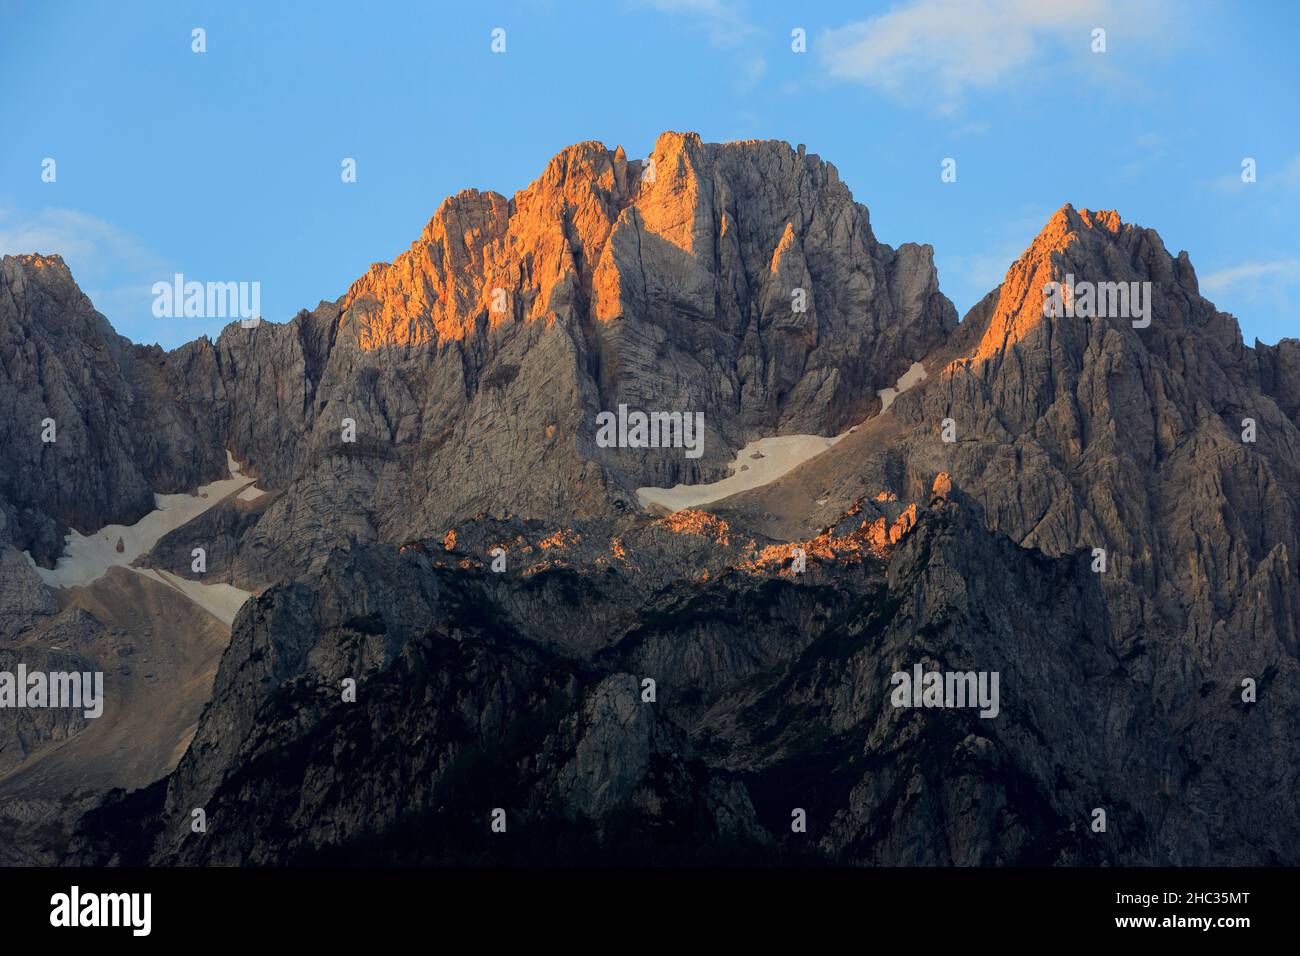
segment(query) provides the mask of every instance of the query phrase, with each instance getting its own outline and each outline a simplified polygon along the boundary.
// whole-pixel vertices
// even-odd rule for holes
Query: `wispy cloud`
[[[1054,210],[1026,205],[1011,214],[986,224],[977,232],[973,229],[967,251],[948,253],[942,249],[936,250],[941,289],[953,300],[961,317],[987,293],[1002,283],[1009,268],[1023,254],[1050,219]]]
[[[159,260],[141,242],[103,219],[71,209],[61,208],[47,208],[25,220],[20,220],[9,210],[0,210],[0,255],[10,255],[26,253],[60,254],[83,279],[96,279],[127,268],[133,270],[160,266]]]
[[[78,284],[96,307],[121,329],[150,316],[152,282],[170,277],[173,271],[170,264],[133,236],[101,218],[68,208],[46,208],[33,215],[20,217],[11,210],[0,208],[0,256],[32,253],[57,254],[63,257]]]
[[[738,46],[757,32],[741,5],[727,0],[642,0],[645,5],[666,14],[687,16],[708,31],[710,43],[722,47]]]
[[[748,61],[743,67],[742,84],[747,88],[757,84],[767,72],[767,62],[764,57],[758,56]]]
[[[1092,30],[1097,27],[1131,37],[1136,33],[1148,34],[1155,28],[1159,10],[1154,4],[1128,5],[1108,0],[909,0],[886,13],[824,32],[818,42],[822,60],[832,78],[861,83],[897,98],[926,103],[938,113],[954,113],[971,92],[999,90],[1015,83],[1040,83],[1049,56],[1073,52],[1075,59],[1091,56]]]
[[[750,20],[744,4],[730,0],[640,0],[641,4],[662,13],[679,17],[705,31],[710,45],[732,52],[735,57],[735,87],[745,93],[757,86],[767,72],[768,62],[761,52],[762,31]]]
[[[1282,167],[1277,177],[1269,180],[1269,184],[1273,184],[1282,189],[1293,190],[1300,186],[1300,155],[1297,155]]]
[[[1247,183],[1242,180],[1240,170],[1222,176],[1212,181],[1211,186],[1220,192],[1234,192],[1248,188],[1266,191],[1294,191],[1300,188],[1300,154],[1279,166],[1270,168],[1267,160],[1261,162],[1257,159],[1255,183]]]
[[[1249,318],[1249,324],[1268,340],[1277,341],[1279,333],[1294,336],[1298,310],[1296,304],[1300,299],[1300,258],[1284,258],[1250,261],[1209,273],[1199,279],[1200,290],[1221,309]]]
[[[1007,242],[990,251],[967,255],[959,255],[951,257],[951,262],[956,272],[949,281],[965,283],[977,297],[993,289],[1001,283],[1010,267],[1024,251],[1023,245]]]
[[[1222,293],[1244,287],[1258,289],[1261,285],[1291,284],[1300,283],[1300,258],[1284,258],[1275,260],[1251,262],[1213,272],[1201,278],[1199,284],[1203,293]]]
[[[1127,177],[1132,177],[1163,160],[1166,154],[1164,136],[1156,132],[1147,132],[1137,137],[1132,148],[1127,153],[1135,158],[1122,165],[1121,170],[1122,174]]]

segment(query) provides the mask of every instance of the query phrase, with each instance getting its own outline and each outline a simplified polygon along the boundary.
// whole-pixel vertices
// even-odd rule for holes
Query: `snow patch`
[[[99,579],[113,566],[127,566],[146,553],[166,534],[191,521],[233,493],[252,485],[255,480],[240,473],[240,467],[227,449],[227,465],[231,477],[200,486],[197,494],[154,495],[157,508],[131,526],[109,525],[87,537],[73,530],[65,537],[65,547],[53,570],[37,566],[29,551],[23,553],[46,585],[62,588],[88,585]],[[116,550],[120,541],[123,550]]]
[[[232,626],[236,613],[251,596],[253,592],[245,591],[228,584],[204,584],[182,578],[165,571],[132,567],[131,571],[158,581],[179,592],[223,622],[228,627]]]
[[[895,387],[881,390],[877,393],[882,402],[882,413],[890,407],[899,395],[906,391],[921,381],[926,377],[926,372],[922,363],[916,361],[898,380]]]
[[[671,488],[644,487],[636,490],[642,508],[653,503],[673,511],[704,504],[770,483],[839,442],[844,435],[828,438],[812,435],[788,435],[763,438],[748,444],[739,452],[730,467],[732,475],[714,483],[691,485],[678,485]]]
[[[730,465],[731,476],[716,482],[693,485],[677,485],[671,488],[646,487],[637,489],[638,501],[642,507],[656,505],[675,511],[710,503],[738,493],[769,484],[830,448],[860,426],[856,425],[836,437],[805,435],[772,436],[751,442],[742,449]],[[915,362],[898,380],[895,387],[878,391],[882,404],[881,413],[890,407],[898,396],[924,379],[926,372],[923,363]]]

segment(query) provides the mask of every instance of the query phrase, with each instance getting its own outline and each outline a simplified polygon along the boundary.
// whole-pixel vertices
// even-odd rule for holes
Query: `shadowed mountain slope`
[[[165,396],[186,440],[212,434],[269,493],[255,503],[226,501],[158,542],[147,562],[186,578],[192,540],[211,542],[213,576],[261,591],[240,610],[192,743],[173,771],[151,785],[63,812],[66,859],[93,863],[480,862],[829,862],[863,864],[1296,864],[1299,844],[1296,563],[1300,493],[1300,346],[1245,346],[1235,321],[1201,296],[1189,258],[1115,213],[1061,208],[991,293],[956,326],[925,246],[884,247],[830,165],[780,143],[702,144],[695,135],[665,133],[645,163],[590,142],[566,149],[514,199],[469,191],[446,201],[408,253],[371,269],[340,298],[286,324],[227,330],[166,355],[146,378],[136,347],[119,346],[123,395]],[[841,435],[837,443],[771,483],[671,516],[638,509],[635,488],[717,480],[745,444],[769,435]],[[704,412],[706,451],[597,447],[595,415],[617,407]],[[897,707],[891,677],[916,667],[998,676],[997,710]],[[39,585],[14,574],[8,620],[30,628],[53,613]],[[5,515],[60,514],[60,497],[33,489]],[[884,409],[878,395],[917,363],[926,371]],[[1071,282],[1069,298],[1045,310],[1052,284]],[[508,836],[490,831],[493,809],[507,811]],[[194,809],[205,809],[209,830],[191,830]],[[214,478],[204,458],[192,480]]]

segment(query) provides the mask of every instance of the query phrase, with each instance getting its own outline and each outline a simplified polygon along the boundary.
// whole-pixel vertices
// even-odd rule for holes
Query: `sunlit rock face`
[[[1199,646],[1232,619],[1251,628],[1280,626],[1287,641],[1295,641],[1281,581],[1294,577],[1300,495],[1300,442],[1294,407],[1285,404],[1293,379],[1283,371],[1294,346],[1245,348],[1235,320],[1202,297],[1187,253],[1171,256],[1154,230],[1123,223],[1116,212],[1096,213],[1065,206],[1054,215],[995,292],[971,312],[945,351],[939,386],[900,397],[897,412],[919,436],[911,443],[917,467],[939,456],[962,488],[978,490],[989,527],[1054,556],[1103,546],[1125,573],[1104,578],[1108,585],[1135,587],[1122,605],[1133,626],[1159,616]],[[1077,284],[1115,282],[1145,286],[1150,314],[1045,315],[1045,288],[1071,278]],[[944,418],[954,419],[959,441],[949,444],[928,440]],[[1242,439],[1247,418],[1256,423],[1252,442]]]
[[[816,393],[832,370],[852,358],[897,364],[903,352],[921,354],[955,323],[955,315],[939,292],[929,247],[904,246],[898,252],[874,241],[865,208],[855,203],[832,166],[774,141],[703,145],[696,134],[664,133],[648,159],[628,162],[623,151],[590,141],[567,148],[550,161],[541,177],[513,198],[470,190],[445,200],[413,247],[391,264],[377,264],[351,287],[341,304],[362,350],[462,340],[518,321],[571,322],[596,335],[596,323],[651,324],[665,333],[695,330],[694,340],[716,347],[731,338],[732,356],[747,355],[763,370],[756,339],[779,330],[780,363],[770,376],[745,374],[737,391],[771,385],[779,390],[774,406],[799,387]],[[891,385],[901,368],[870,369],[867,376]],[[795,311],[791,299],[801,289],[808,302]],[[764,402],[741,402],[762,418]],[[600,381],[617,385],[617,368]],[[854,381],[841,384],[842,392],[856,391]],[[838,408],[829,415],[845,417],[851,410]],[[678,350],[691,343],[668,339]]]
[[[409,253],[372,269],[341,298],[278,326],[235,327],[164,356],[108,345],[101,369],[94,322],[71,289],[56,283],[42,312],[20,306],[5,369],[64,368],[112,408],[123,395],[171,395],[171,413],[231,452],[264,495],[221,503],[155,544],[148,566],[185,578],[193,539],[210,541],[209,572],[256,593],[240,611],[191,745],[151,788],[54,808],[68,860],[100,863],[555,862],[520,848],[557,846],[570,861],[815,862],[862,864],[1292,864],[1300,863],[1297,555],[1300,551],[1300,346],[1245,346],[1234,319],[1202,297],[1188,255],[1170,255],[1155,231],[1066,205],[958,327],[937,287],[928,247],[883,247],[829,165],[779,143],[711,144],[670,132],[643,161],[588,143],[566,149],[515,199],[469,192],[447,200]],[[667,515],[637,508],[635,488],[717,480],[751,442],[771,436],[836,436],[769,480]],[[890,677],[920,666],[1000,676],[997,712],[897,707]],[[596,415],[619,407],[704,415],[705,453],[598,444]],[[83,627],[83,617],[57,611],[22,558],[0,548],[5,627]],[[1142,315],[1083,308],[1085,284],[1122,283],[1141,289]],[[50,366],[24,338],[36,313],[61,359]],[[490,837],[482,809],[508,803],[513,841]],[[56,514],[62,498],[24,484],[26,511]],[[110,460],[89,472],[84,487],[129,487]],[[200,805],[224,825],[194,841],[187,821]],[[15,302],[33,301],[28,265],[8,287]],[[1070,282],[1070,310],[1045,308],[1053,287]],[[108,496],[101,510],[121,522],[130,496]],[[193,478],[212,481],[221,465],[198,458]],[[85,319],[66,337],[58,302]],[[1111,820],[1104,839],[1089,827],[1099,806]],[[791,831],[791,808],[806,810],[808,832]],[[355,678],[358,698],[340,706],[339,687]],[[162,443],[157,463],[184,446]]]
[[[468,190],[444,201],[418,240],[391,264],[375,264],[337,303],[325,303],[285,325],[227,329],[214,344],[202,339],[173,353],[172,364],[190,385],[187,399],[218,420],[234,454],[264,487],[299,489],[271,504],[244,561],[313,559],[329,551],[325,542],[407,541],[479,512],[557,519],[638,509],[635,488],[721,479],[746,442],[776,434],[834,435],[880,408],[878,394],[939,343],[955,323],[954,309],[939,291],[930,246],[905,245],[896,250],[874,240],[867,215],[827,163],[776,141],[704,145],[695,134],[665,133],[645,160],[590,142],[568,147],[550,161],[539,178],[513,198]],[[596,441],[598,416],[623,404],[633,411],[703,416],[702,453],[688,456],[680,447],[604,447]],[[340,440],[346,419],[355,422],[356,442]],[[295,547],[278,547],[271,535],[294,539]]]
[[[569,147],[551,160],[542,176],[510,201],[495,193],[464,192],[445,201],[415,244],[392,264],[377,264],[341,300],[343,336],[365,351],[459,343],[480,367],[515,338],[519,324],[557,325],[571,342],[580,382],[609,406],[623,400],[636,407],[705,410],[717,451],[757,434],[788,430],[830,435],[870,412],[875,388],[889,385],[955,325],[955,313],[940,292],[929,246],[905,245],[897,251],[874,241],[866,209],[855,203],[832,166],[775,141],[704,145],[695,134],[665,133],[647,159],[628,162],[622,150],[588,142]]]

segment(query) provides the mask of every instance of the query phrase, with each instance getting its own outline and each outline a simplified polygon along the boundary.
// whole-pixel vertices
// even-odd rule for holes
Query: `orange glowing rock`
[[[951,494],[953,485],[951,479],[947,473],[940,472],[935,479],[932,488],[932,498],[941,498],[946,500]]]
[[[541,550],[564,549],[577,544],[581,539],[581,535],[570,529],[561,529],[539,541],[537,547]]]
[[[699,174],[705,149],[697,133],[666,132],[659,137],[648,162],[628,161],[622,146],[610,152],[601,142],[582,142],[561,150],[536,180],[510,198],[492,191],[465,190],[445,200],[414,243],[391,263],[376,263],[346,291],[339,323],[363,350],[428,347],[469,337],[514,322],[552,322],[574,314],[576,303],[586,301],[595,320],[609,322],[623,316],[625,295],[634,294],[642,268],[643,236],[690,259],[712,254],[715,228],[708,198],[702,194],[713,185]],[[803,268],[794,223],[787,223],[772,259],[772,270]],[[724,215],[720,229],[728,237],[736,226]]]
[[[685,509],[666,516],[657,522],[674,534],[685,534],[712,538],[717,543],[725,546],[730,544],[730,528],[727,522],[709,513],[696,509]]]
[[[889,544],[895,544],[917,523],[917,505],[913,502],[900,515],[891,526],[889,532]]]
[[[950,374],[958,368],[969,368],[972,362],[991,359],[1001,354],[1043,322],[1044,286],[1058,279],[1057,261],[1085,230],[1098,228],[1115,234],[1125,227],[1116,211],[1091,211],[1066,204],[1054,214],[1032,244],[1008,270],[1001,286],[996,309],[972,355],[954,360],[945,371]]]
[[[751,556],[736,565],[736,569],[750,574],[768,574],[774,571],[783,575],[801,574],[794,567],[797,550],[802,550],[807,559],[815,559],[824,564],[840,561],[859,562],[869,557],[883,559],[889,556],[892,548],[916,526],[918,519],[918,506],[913,502],[891,523],[883,516],[861,522],[857,528],[845,534],[836,535],[830,528],[811,539],[767,546],[757,550],[752,541],[750,547]],[[861,512],[860,504],[855,504],[843,517],[849,517]]]

